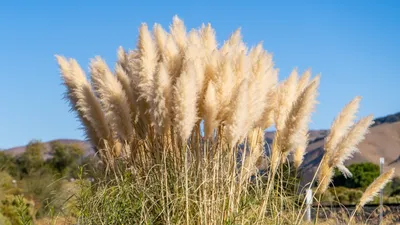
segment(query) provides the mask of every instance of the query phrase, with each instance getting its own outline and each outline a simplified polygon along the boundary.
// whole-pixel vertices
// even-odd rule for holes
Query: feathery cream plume
[[[254,171],[260,158],[263,154],[264,146],[264,140],[265,140],[264,136],[264,132],[262,128],[258,127],[257,127],[253,129],[248,133],[248,140],[250,152],[248,157],[246,157],[245,167],[246,167],[251,170],[252,166]]]
[[[320,163],[320,169],[318,172],[318,179],[319,185],[318,183],[317,193],[321,194],[325,192],[328,188],[331,182],[332,178],[334,174],[334,167],[329,166],[328,160],[329,159],[324,157]]]
[[[178,16],[174,16],[172,25],[170,27],[170,32],[175,42],[180,50],[181,51],[183,52],[186,47],[187,43],[186,29],[184,23]]]
[[[162,27],[160,24],[155,24],[153,27],[153,33],[156,44],[160,55],[160,58],[163,58],[165,54],[166,42],[167,42],[168,34]]]
[[[140,64],[140,55],[138,50],[137,49],[135,50],[129,50],[131,51],[124,53],[126,54],[127,62],[127,67],[123,69],[126,71],[126,72],[128,76],[131,81],[132,92],[135,93],[136,96],[138,96],[139,88],[138,90],[137,84],[139,80],[139,73],[141,69]]]
[[[355,119],[355,115],[358,110],[359,104],[361,97],[357,96],[350,102],[345,106],[341,112],[337,117],[332,124],[329,135],[326,139],[325,146],[325,151],[330,152],[330,155],[331,154],[338,144],[341,138],[347,133],[349,129],[353,124]]]
[[[168,36],[166,43],[165,50],[165,54],[164,52],[163,59],[165,60],[168,71],[168,72],[174,80],[178,77],[182,66],[183,57],[180,53],[180,51],[177,45],[171,36]]]
[[[310,84],[298,98],[294,103],[288,115],[284,125],[284,129],[280,130],[279,135],[275,138],[276,144],[274,142],[274,147],[273,152],[280,150],[281,154],[281,163],[283,163],[287,160],[287,156],[300,145],[303,144],[304,135],[306,135],[308,130],[308,124],[310,121],[310,116],[314,109],[316,103],[317,89],[319,83],[319,79],[317,79],[312,83]]]
[[[246,106],[248,102],[248,81],[244,80],[239,87],[236,92],[233,98],[230,115],[229,115],[226,123],[227,133],[227,138],[231,146],[234,146],[239,140],[243,136],[247,135],[248,130],[246,130],[246,126],[248,113]]]
[[[80,80],[82,80],[82,77],[76,77],[71,71],[69,62],[64,57],[56,55],[56,58],[59,65],[62,78],[67,89],[66,97],[67,97],[70,103],[71,108],[76,111],[78,116],[82,123],[83,123],[86,135],[89,141],[94,144],[97,151],[97,148],[100,143],[100,139],[94,127],[79,108],[78,109],[77,103],[79,100],[76,94],[77,89],[80,85]],[[87,79],[84,76],[83,79]],[[79,76],[80,74],[76,74]]]
[[[72,59],[70,60],[71,70],[75,77],[76,75],[77,84],[77,88],[75,93],[78,99],[77,106],[80,111],[84,114],[86,119],[88,119],[96,131],[100,140],[106,140],[111,137],[110,130],[106,116],[102,110],[101,105],[99,101],[96,97],[93,91],[91,86],[87,80],[85,75],[83,71],[79,65],[76,60]]]
[[[217,122],[216,119],[218,111],[217,109],[218,105],[218,101],[215,87],[214,86],[213,82],[209,82],[205,93],[204,101],[203,106],[204,104],[204,126],[205,136],[208,138],[212,136],[214,130],[217,126]]]
[[[129,66],[129,60],[128,55],[125,50],[124,50],[122,46],[120,46],[117,51],[117,64],[119,64],[125,72],[127,75],[130,71]]]
[[[189,32],[188,37],[188,45],[190,45],[195,46],[201,50],[202,50],[202,39],[201,39],[199,31],[195,29],[193,29]],[[201,52],[198,52],[198,56],[200,56],[202,55]]]
[[[234,54],[240,51],[240,46],[242,38],[241,34],[241,30],[240,28],[236,30],[236,31],[232,33],[230,37],[224,44],[221,48],[220,50],[223,55],[228,54]],[[234,52],[229,52],[232,51]]]
[[[133,134],[133,130],[131,118],[130,110],[128,106],[128,100],[126,95],[123,89],[121,84],[116,77],[112,74],[104,60],[97,56],[95,59],[91,61],[90,68],[91,76],[93,84],[95,89],[98,94],[106,113],[106,116],[111,123],[114,131],[116,132],[123,141],[129,141]]]
[[[293,160],[296,168],[300,166],[303,160],[305,151],[307,147],[308,139],[308,125],[311,119],[310,117],[317,103],[316,98],[318,93],[317,90],[319,83],[320,77],[318,76],[313,79],[312,83],[308,85],[300,95],[297,100],[293,107],[288,119],[289,123],[286,127],[286,129],[292,129],[287,131],[289,136],[288,138],[290,147],[288,151],[295,150],[294,156]]]
[[[290,111],[296,96],[297,82],[298,74],[296,69],[294,69],[290,75],[284,82],[280,84],[276,91],[276,95],[277,107],[275,108],[274,117],[276,128],[279,132],[284,129],[285,123],[286,123],[286,119]]]
[[[211,26],[210,24],[206,25],[205,27],[204,23],[200,31],[200,35],[201,37],[204,55],[204,81],[205,85],[204,87],[206,90],[207,86],[206,84],[211,80],[215,81],[215,77],[217,69],[217,65],[219,64],[219,52],[217,49],[217,44],[215,36],[215,32]]]
[[[318,174],[318,179],[320,183],[319,193],[323,193],[327,188],[333,176],[333,172],[334,168],[338,168],[346,177],[351,177],[352,175],[350,171],[344,166],[344,161],[350,158],[357,149],[357,145],[364,139],[369,127],[373,122],[373,115],[363,118],[353,125],[353,118],[359,103],[359,97],[356,97],[355,99],[345,106],[332,125],[330,135],[335,134],[331,138],[332,143],[336,143],[334,148],[325,149],[325,153],[321,163],[321,168]],[[334,129],[345,129],[335,133],[331,131]],[[339,135],[341,136],[341,140],[335,140]],[[347,113],[352,115],[344,115]],[[328,146],[333,146],[332,144]]]
[[[361,119],[354,125],[350,129],[347,134],[343,136],[343,137],[337,146],[337,150],[336,148],[331,158],[330,165],[335,166],[339,165],[338,169],[342,172],[347,176],[352,175],[344,166],[344,161],[351,158],[357,150],[357,146],[361,141],[365,139],[365,135],[368,131],[368,129],[373,123],[373,116],[371,115]]]
[[[217,77],[216,82],[216,89],[219,102],[219,112],[217,118],[220,122],[221,121],[225,120],[228,112],[229,112],[230,108],[230,101],[231,103],[233,89],[235,85],[235,78],[233,75],[233,70],[231,60],[232,58],[228,56],[224,56],[222,60],[220,65],[219,65]]]
[[[64,83],[68,89],[68,96],[70,101],[86,129],[86,132],[88,137],[97,150],[104,148],[103,141],[105,140],[109,140],[110,136],[110,130],[108,126],[108,123],[102,110],[100,103],[96,97],[83,71],[75,60],[71,58],[68,63],[65,58],[60,56],[56,56],[58,62],[61,70]]]
[[[375,196],[385,187],[388,182],[390,182],[394,175],[395,169],[393,168],[379,176],[373,183],[368,186],[368,187],[364,192],[360,200],[359,205],[361,207],[362,207],[369,202],[372,201]]]
[[[311,70],[309,69],[305,71],[299,79],[297,89],[297,96],[299,96],[309,84],[310,82],[311,74]]]
[[[361,198],[355,209],[349,219],[348,224],[352,224],[352,220],[353,220],[355,215],[359,209],[363,207],[364,205],[373,200],[374,197],[385,187],[388,182],[390,182],[393,177],[394,173],[394,168],[392,168],[392,169],[379,176],[372,184],[371,183],[367,189],[366,189]]]
[[[277,106],[276,96],[277,92],[277,87],[273,87],[272,89],[268,91],[266,101],[267,101],[266,105],[264,109],[261,117],[257,124],[257,126],[259,126],[263,128],[264,129],[266,129],[273,125],[275,116],[274,117],[275,110]]]
[[[309,135],[308,133],[304,133],[304,131],[303,130],[301,135],[298,136],[300,137],[297,141],[297,145],[294,152],[293,156],[293,160],[295,168],[300,168],[301,164],[303,163],[304,157],[308,144],[309,139]]]
[[[155,44],[150,33],[146,24],[142,24],[139,30],[138,47],[137,45],[139,57],[139,64],[140,70],[139,68],[138,76],[137,85],[139,93],[139,98],[143,98],[145,101],[150,102],[151,100],[154,75],[156,68],[158,58],[157,49]]]
[[[202,40],[204,48],[206,52],[206,55],[210,55],[217,47],[217,43],[214,30],[211,26],[211,24],[203,25],[205,24],[203,24],[200,31],[201,40]]]
[[[174,123],[180,136],[182,140],[186,140],[189,138],[193,128],[197,120],[197,110],[196,103],[197,99],[196,92],[196,79],[195,75],[193,62],[187,62],[181,75],[177,80],[175,85],[173,88],[173,98],[174,104],[173,102]]]
[[[132,88],[131,87],[131,81],[127,73],[127,72],[122,65],[122,62],[118,61],[118,62],[115,67],[115,73],[116,77],[122,86],[122,88],[127,98],[130,109],[132,115],[133,120],[134,122],[137,112],[135,95]]]
[[[314,110],[317,103],[316,98],[318,94],[317,89],[319,85],[319,77],[314,80],[311,84],[307,86],[303,92],[299,97],[294,104],[290,113],[289,114],[285,127],[285,131],[287,132],[288,142],[290,146],[288,150],[290,151],[298,146],[303,143],[298,143],[298,140],[301,140],[308,131],[308,125],[311,119],[311,114]]]
[[[193,63],[194,67],[194,71],[196,74],[196,82],[199,99],[202,96],[205,78],[205,72],[203,59],[201,54],[201,50],[202,51],[200,47],[196,45],[188,45],[185,52],[184,64],[185,64],[190,61]]]
[[[273,65],[271,56],[264,52],[260,52],[257,59],[253,63],[250,83],[249,86],[249,118],[248,118],[250,126],[256,125],[261,118],[264,112],[265,107],[268,103],[268,93],[272,87],[275,83],[273,70]]]
[[[132,112],[134,117],[133,120],[136,131],[138,135],[142,138],[144,138],[146,133],[146,128],[145,124],[147,124],[147,116],[146,118],[147,105],[145,99],[139,98],[140,94],[140,89],[138,85],[140,82],[140,78],[139,74],[141,70],[141,64],[140,59],[141,57],[138,49],[135,50],[131,51],[127,54],[128,62],[128,69],[127,74],[129,78],[130,82],[131,92],[133,95],[131,101],[128,95],[128,100],[133,102],[134,106],[133,106],[136,110]]]
[[[251,59],[254,63],[255,62],[257,61],[264,50],[263,51],[262,43],[257,44],[255,47],[254,47],[250,49],[249,55],[250,61]],[[259,66],[256,64],[254,64],[254,66]]]
[[[169,122],[170,114],[169,109],[170,101],[171,85],[170,78],[168,72],[164,63],[160,63],[158,72],[155,77],[154,86],[154,95],[152,99],[150,111],[150,115],[152,119],[153,124],[159,133],[165,131],[165,128],[169,126],[170,120]]]
[[[250,79],[250,75],[251,71],[250,66],[251,68],[251,63],[248,56],[247,57],[246,52],[242,51],[243,52],[238,53],[237,58],[236,56],[233,60],[233,66],[234,74],[236,78],[236,82],[235,86],[238,87],[243,80],[246,79]]]

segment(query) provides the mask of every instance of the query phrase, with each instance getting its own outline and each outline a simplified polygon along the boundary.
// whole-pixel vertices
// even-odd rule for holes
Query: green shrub
[[[331,188],[330,191],[331,195],[336,196],[336,200],[343,204],[356,204],[359,200],[361,197],[363,193],[363,191],[359,189],[354,189],[342,187],[337,187],[335,188]]]
[[[14,157],[9,155],[4,152],[0,151],[0,171],[5,171],[9,173],[9,174],[13,176],[17,176],[18,174],[18,170],[17,166],[15,162],[15,158]]]
[[[23,196],[19,195],[8,195],[5,199],[1,201],[0,207],[0,211],[3,215],[4,216],[8,218],[12,225],[28,225],[33,224],[34,218],[34,202],[26,199]]]
[[[78,173],[79,161],[83,154],[83,150],[79,146],[71,145],[64,145],[54,141],[51,145],[51,149],[50,153],[52,157],[45,162],[57,173],[62,176],[66,175],[69,177],[76,177],[77,171]]]
[[[44,147],[43,144],[39,141],[33,140],[27,145],[26,150],[23,154],[18,157],[17,156],[16,163],[20,171],[20,175],[22,179],[25,176],[27,176],[43,167],[44,163],[44,160],[42,156],[42,152],[44,151]]]
[[[379,166],[368,162],[369,163],[365,163],[353,164],[348,167],[350,168],[348,168],[353,175],[351,178],[345,178],[343,174],[338,171],[337,170],[333,179],[334,186],[339,187],[337,186],[341,186],[349,188],[365,188],[374,181],[374,179],[378,177],[380,173],[380,171]]]
[[[12,188],[13,186],[13,182],[12,184],[13,179],[7,172],[1,171],[0,172],[0,190],[4,190],[4,191]]]

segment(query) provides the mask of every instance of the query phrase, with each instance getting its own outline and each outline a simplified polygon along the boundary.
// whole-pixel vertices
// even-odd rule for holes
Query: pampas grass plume
[[[355,117],[356,112],[357,113],[361,97],[357,96],[350,102],[345,106],[341,112],[336,118],[332,124],[331,127],[330,132],[326,140],[325,147],[326,152],[331,152],[335,149],[339,142],[342,137],[347,133],[349,128],[353,125]]]
[[[388,182],[390,182],[394,175],[395,169],[393,168],[379,176],[372,184],[370,184],[363,194],[361,198],[359,203],[360,207],[362,207],[369,202],[372,201],[375,196],[385,187]]]
[[[173,101],[174,99],[173,108],[173,113],[175,114],[174,123],[175,123],[180,136],[183,141],[188,139],[197,120],[197,107],[196,103],[197,99],[196,92],[196,75],[194,67],[193,62],[188,62],[185,67],[180,77],[178,78],[173,90],[174,92]]]
[[[150,102],[152,95],[152,91],[154,75],[156,68],[158,56],[156,46],[154,42],[146,24],[142,24],[139,30],[138,48],[139,58],[139,69],[138,75],[137,86],[139,90],[139,97],[144,99],[148,102]]]
[[[108,67],[105,61],[99,57],[97,57],[90,63],[90,70],[93,84],[102,104],[105,109],[107,118],[111,122],[113,129],[123,141],[129,141],[133,134],[132,118],[126,94],[123,90],[121,83],[118,80],[111,72]]]

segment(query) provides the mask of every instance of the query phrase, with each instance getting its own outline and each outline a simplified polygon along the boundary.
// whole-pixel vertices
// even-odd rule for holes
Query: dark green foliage
[[[83,154],[83,150],[77,146],[73,145],[64,145],[54,141],[51,145],[51,151],[50,153],[52,157],[47,160],[48,165],[59,174],[63,176],[68,175],[75,177],[78,171],[79,163]]]
[[[42,151],[43,153],[44,148],[43,144],[39,141],[32,141],[27,145],[26,150],[23,154],[16,159],[16,163],[20,171],[20,176],[24,176],[29,175],[39,169],[43,166],[45,161],[44,160],[42,156]]]
[[[0,152],[0,171],[7,171],[10,175],[15,176],[17,176],[18,172],[18,167],[17,169],[16,161],[14,157],[7,154],[1,151]]]
[[[19,195],[9,195],[6,199],[2,200],[0,206],[0,212],[14,225],[29,225],[33,224],[33,213],[34,207],[33,202],[26,200],[23,196]]]
[[[385,186],[384,192],[386,195],[394,197],[395,196],[400,196],[400,177],[394,177],[392,181]]]
[[[5,171],[0,171],[0,192],[3,191],[9,190],[9,189],[13,188],[13,184],[12,182],[13,178]],[[0,195],[1,197],[1,192]]]
[[[339,171],[336,171],[333,180],[334,185],[337,186],[341,186],[349,188],[365,188],[375,180],[380,174],[380,170],[378,165],[371,163],[360,163],[358,164],[353,164],[348,167],[350,171],[353,175],[353,177],[349,178],[346,179]]]

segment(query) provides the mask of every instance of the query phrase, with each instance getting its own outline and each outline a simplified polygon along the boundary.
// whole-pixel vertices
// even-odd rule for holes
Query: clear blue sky
[[[372,113],[376,116],[382,116],[400,111],[400,1],[323,1],[292,1],[282,1],[278,3],[266,1],[131,1],[86,1],[71,0],[67,1],[1,1],[0,8],[0,149],[26,144],[30,139],[40,139],[44,141],[59,138],[83,138],[78,122],[62,97],[64,91],[53,54],[62,54],[69,57],[74,57],[86,69],[90,58],[100,54],[111,64],[115,62],[117,47],[133,48],[136,42],[138,26],[144,21],[151,25],[157,22],[167,27],[175,14],[181,17],[189,28],[197,27],[204,22],[210,22],[216,30],[219,42],[224,41],[235,28],[241,27],[245,42],[252,46],[263,40],[265,49],[274,53],[274,60],[281,71],[280,78],[286,77],[292,68],[298,67],[301,71],[311,67],[314,73],[322,73],[319,104],[313,118],[312,128],[328,128],[332,120],[344,104],[357,95],[363,96],[360,115]]]

